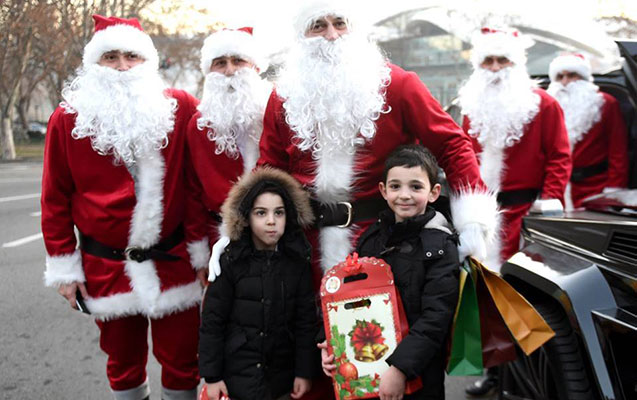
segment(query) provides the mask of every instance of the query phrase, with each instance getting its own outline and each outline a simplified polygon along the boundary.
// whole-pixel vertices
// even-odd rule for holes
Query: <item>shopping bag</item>
[[[334,374],[334,382],[335,397],[340,400],[377,398],[379,394],[380,375],[390,367],[385,361],[393,352],[402,338],[408,334],[408,324],[390,266],[382,260],[370,257],[360,257],[355,253],[344,261],[327,271],[321,282],[320,293],[329,354],[334,354],[337,369]],[[422,381],[418,378],[406,382],[406,394],[412,393],[422,387]]]
[[[515,340],[526,355],[530,354],[549,340],[556,334],[554,332],[532,305],[507,282],[498,275],[490,270],[474,259],[470,259],[470,262],[484,282],[501,316]]]
[[[209,398],[207,394],[206,385],[204,384],[200,392],[197,400],[209,400]],[[220,399],[221,400],[231,400],[228,396],[224,395],[222,395]]]
[[[483,369],[481,333],[479,312],[476,291],[471,269],[469,263],[464,263],[460,269],[460,289],[459,302],[457,306],[452,329],[452,338],[450,355],[447,367],[447,372],[449,376],[482,375]]]
[[[484,368],[490,368],[516,359],[515,345],[514,341],[493,300],[483,280],[478,276],[476,280],[476,289],[479,313],[480,317],[480,323],[482,350],[482,356]]]

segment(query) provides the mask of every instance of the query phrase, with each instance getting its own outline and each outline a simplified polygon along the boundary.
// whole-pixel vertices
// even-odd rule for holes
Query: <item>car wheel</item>
[[[501,387],[500,398],[508,400],[594,400],[593,395],[577,338],[571,328],[567,316],[558,306],[550,303],[533,304],[537,310],[556,333],[556,336],[528,357],[517,347],[518,358],[514,361],[503,365],[500,370]]]

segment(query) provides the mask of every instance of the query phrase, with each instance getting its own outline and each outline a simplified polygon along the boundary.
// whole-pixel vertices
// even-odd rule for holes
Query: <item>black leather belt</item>
[[[608,160],[605,160],[600,163],[584,167],[573,168],[571,176],[570,181],[576,183],[584,180],[588,178],[602,173],[608,170]]]
[[[91,237],[80,232],[79,236],[80,242],[80,248],[85,252],[94,256],[119,261],[127,260],[141,262],[148,260],[148,259],[166,261],[175,261],[180,260],[179,256],[169,254],[168,251],[175,247],[184,240],[184,228],[181,223],[170,235],[162,240],[157,244],[149,248],[145,248],[130,246],[125,249],[120,249],[114,248],[99,242]]]
[[[534,202],[537,198],[540,193],[539,189],[522,189],[518,190],[515,190],[499,192],[497,196],[497,201],[499,205],[504,207],[525,204]]]
[[[379,213],[387,208],[387,203],[381,198],[371,198],[353,202],[321,203],[313,199],[311,200],[311,204],[315,217],[315,227],[319,228],[333,226],[344,228],[361,221],[377,219]]]

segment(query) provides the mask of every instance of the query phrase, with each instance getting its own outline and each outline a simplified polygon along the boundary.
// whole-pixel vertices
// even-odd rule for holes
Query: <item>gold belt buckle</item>
[[[352,204],[349,202],[344,201],[336,203],[339,205],[343,205],[346,207],[347,211],[347,220],[344,224],[340,225],[336,225],[336,227],[340,228],[344,228],[349,227],[352,221]]]

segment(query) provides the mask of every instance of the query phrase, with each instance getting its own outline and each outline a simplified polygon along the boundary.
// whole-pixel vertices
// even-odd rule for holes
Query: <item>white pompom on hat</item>
[[[251,62],[258,68],[260,72],[265,72],[268,67],[268,62],[253,34],[253,27],[243,27],[236,29],[223,29],[212,34],[205,39],[201,52],[201,58],[200,67],[205,76],[210,70],[210,66],[215,58],[226,56],[239,56],[246,59]]]
[[[301,3],[294,19],[294,27],[295,33],[301,37],[305,36],[306,31],[309,29],[311,23],[319,18],[327,16],[332,16],[344,18],[348,21],[348,26],[351,31],[353,25],[353,14],[351,7],[350,0],[309,0]]]
[[[471,61],[475,70],[481,65],[485,58],[491,56],[507,58],[516,65],[525,65],[527,60],[526,55],[526,49],[533,45],[533,41],[526,37],[516,30],[495,29],[487,27],[484,27],[472,37],[472,46]]]
[[[558,74],[564,71],[578,73],[584,80],[593,81],[591,66],[589,61],[583,54],[577,53],[566,53],[568,54],[563,54],[555,58],[549,65],[549,76],[551,81],[555,81]]]
[[[106,17],[95,14],[93,18],[95,25],[95,31],[93,36],[84,48],[83,61],[83,65],[87,66],[98,63],[102,55],[107,52],[117,50],[123,52],[132,52],[144,58],[146,62],[158,67],[159,63],[159,59],[157,51],[149,35],[144,32],[139,22],[136,18],[127,19],[114,17]]]

